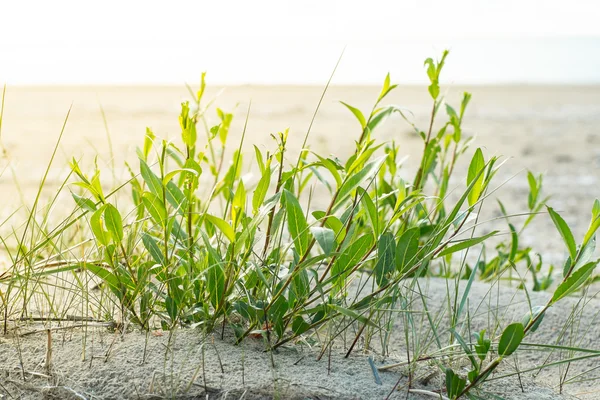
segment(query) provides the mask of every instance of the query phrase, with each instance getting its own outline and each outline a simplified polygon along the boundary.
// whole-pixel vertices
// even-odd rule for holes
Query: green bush
[[[209,332],[218,326],[231,326],[238,342],[250,335],[262,335],[269,350],[298,340],[314,340],[313,332],[328,332],[319,337],[324,348],[352,325],[357,333],[348,351],[349,355],[362,335],[366,348],[377,334],[385,351],[394,319],[400,316],[411,327],[406,291],[426,275],[468,280],[468,288],[475,277],[493,282],[523,263],[533,276],[533,290],[546,290],[552,286],[552,271],[540,278],[542,263],[533,264],[529,248],[519,247],[519,235],[546,203],[541,197],[542,178],[529,173],[529,217],[519,231],[511,222],[502,202],[500,207],[509,227],[509,239],[497,245],[497,256],[487,259],[484,252],[473,267],[452,255],[480,245],[499,231],[474,237],[475,227],[467,223],[481,208],[490,191],[490,184],[501,165],[497,157],[486,158],[480,148],[472,156],[462,192],[452,201],[448,192],[450,179],[472,140],[463,136],[462,125],[472,95],[465,92],[457,107],[452,107],[440,94],[440,76],[448,52],[444,52],[440,60],[427,59],[425,63],[432,102],[431,121],[424,131],[415,126],[401,107],[383,104],[394,87],[388,74],[370,112],[366,113],[342,102],[357,120],[355,152],[344,161],[303,149],[291,163],[288,154],[288,131],[273,135],[273,150],[265,153],[256,147],[253,155],[242,153],[244,134],[229,164],[225,157],[233,115],[217,108],[218,124],[209,128],[204,76],[192,103],[183,102],[180,115],[181,141],[173,142],[158,139],[148,128],[142,148],[138,149],[139,167],[130,167],[131,179],[110,193],[105,193],[98,167],[88,176],[74,158],[70,166],[75,179],[72,194],[78,209],[52,231],[35,216],[39,194],[23,232],[12,255],[13,269],[0,277],[4,327],[17,297],[22,299],[21,313],[28,308],[29,291],[49,276],[71,273],[83,295],[91,284],[100,283],[103,294],[98,306],[110,318],[148,330],[159,324],[164,328],[199,327]],[[446,376],[447,396],[458,399],[485,380],[503,359],[517,350],[524,337],[538,327],[548,307],[584,285],[598,262],[591,260],[593,237],[600,223],[600,203],[595,202],[592,223],[579,248],[564,220],[549,207],[548,212],[567,245],[569,257],[552,299],[519,321],[506,326],[499,338],[487,338],[482,330],[471,343],[457,331],[459,319],[464,317],[465,297],[454,305],[448,333],[471,363],[470,373],[462,377],[449,363],[438,363]],[[418,170],[412,180],[403,173],[396,143],[378,143],[376,131],[394,113],[407,121],[424,141]],[[311,185],[322,185],[330,195],[326,209],[311,208]],[[63,243],[73,230],[85,239],[77,246],[86,257],[72,260]],[[133,207],[125,212],[113,199],[129,190]],[[242,169],[258,171],[258,181],[251,185],[243,179]],[[44,264],[44,270],[38,269],[40,254],[65,261]],[[84,281],[78,271],[89,271],[95,278]],[[51,311],[58,312],[47,290]],[[199,139],[202,130],[208,140]],[[430,320],[433,332],[439,328]],[[106,304],[116,304],[116,312]],[[517,278],[526,290],[525,280]]]

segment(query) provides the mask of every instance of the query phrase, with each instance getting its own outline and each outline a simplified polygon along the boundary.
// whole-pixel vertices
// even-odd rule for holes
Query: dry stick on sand
[[[51,328],[46,330],[47,336],[47,344],[45,362],[45,370],[48,375],[51,375],[52,361],[52,332]]]

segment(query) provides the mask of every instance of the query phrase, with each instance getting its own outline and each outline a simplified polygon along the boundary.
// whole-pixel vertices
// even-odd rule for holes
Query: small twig
[[[47,334],[47,344],[45,362],[45,370],[48,375],[51,375],[52,359],[52,332],[51,328],[46,330]]]
[[[442,395],[442,394],[426,390],[418,389],[409,389],[408,391],[411,393],[420,394],[428,396],[434,397],[441,400],[451,400],[447,397]]]
[[[56,331],[72,329],[76,328],[91,327],[89,326],[96,327],[106,327],[110,328],[114,326],[114,323],[110,322],[109,323],[89,324],[80,324],[68,326],[56,327],[45,329],[31,331],[22,333],[16,336],[23,337],[39,333],[45,332],[49,330]]]

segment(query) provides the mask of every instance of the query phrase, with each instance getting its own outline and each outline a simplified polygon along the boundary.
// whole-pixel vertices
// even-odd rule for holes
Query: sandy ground
[[[349,360],[342,360],[343,343],[333,350],[330,372],[327,359],[316,362],[314,350],[301,345],[274,353],[274,366],[259,341],[232,348],[230,339],[209,338],[206,345],[198,332],[178,332],[169,347],[168,336],[149,336],[145,363],[143,359],[145,337],[135,332],[118,338],[104,329],[88,329],[85,347],[80,329],[55,332],[53,336],[53,368],[45,371],[46,334],[29,335],[19,339],[0,336],[0,396],[35,398],[77,398],[68,388],[86,398],[203,398],[205,383],[211,398],[267,398],[277,395],[283,398],[384,398],[400,377],[402,389],[394,398],[406,398],[406,371],[399,369],[381,373],[382,385],[376,385],[365,355],[357,353]],[[141,145],[146,125],[161,137],[177,138],[179,105],[188,96],[185,88],[159,87],[50,87],[46,88],[8,87],[1,140],[8,153],[0,159],[0,222],[24,203],[30,206],[70,104],[73,108],[43,198],[49,196],[67,174],[67,159],[84,157],[88,164],[97,153],[106,180],[120,182],[127,176],[122,161],[135,161],[135,147]],[[512,213],[526,211],[527,184],[523,169],[545,173],[545,193],[553,196],[550,204],[564,216],[578,238],[586,230],[593,198],[600,197],[600,87],[451,87],[446,98],[456,105],[463,89],[474,93],[465,121],[465,134],[478,136],[476,144],[485,148],[486,153],[511,157],[495,183],[519,174],[496,193]],[[231,133],[233,144],[240,136],[250,98],[252,102],[246,143],[272,148],[270,134],[290,127],[292,149],[299,149],[320,95],[321,87],[235,87],[224,90],[217,103],[226,111],[238,107]],[[359,133],[352,115],[336,101],[341,100],[368,110],[379,89],[372,87],[334,87],[328,92],[317,117],[309,141],[313,149],[343,157],[349,154]],[[557,399],[558,369],[548,369],[535,376],[523,376],[524,394],[517,380],[491,382],[485,389],[506,398]],[[549,218],[543,214],[525,235],[523,242],[543,254],[545,263],[560,264],[565,256],[564,247]],[[380,140],[397,140],[402,154],[408,154],[407,177],[415,168],[423,143],[400,118],[392,118],[376,134]],[[388,100],[414,111],[416,124],[425,127],[431,106],[425,88],[401,87]],[[561,307],[553,308],[532,341],[554,343],[576,300],[568,298]],[[592,327],[600,307],[597,297],[588,303],[582,323],[591,326],[576,346],[598,349],[599,330]],[[509,288],[494,289],[504,305],[511,304],[503,318],[504,323],[519,318],[525,309],[522,295]],[[564,391],[574,397],[591,399],[600,398],[599,379],[564,386]],[[598,360],[572,364],[567,375],[593,377]],[[405,360],[400,326],[392,339],[392,357],[377,363]],[[438,294],[447,292],[441,281],[430,280],[430,305],[440,308],[445,302]],[[519,369],[543,362],[545,354],[528,352],[519,357]],[[470,305],[474,308],[491,289],[488,285],[476,283]],[[490,303],[483,303],[472,324],[485,327],[488,321]],[[54,213],[59,214],[73,205],[66,192]],[[426,384],[420,383],[415,386],[436,391],[442,384],[437,376]],[[99,105],[105,110],[112,149],[111,153]],[[491,201],[486,216],[495,216],[496,205]],[[466,167],[464,162],[457,173],[461,185]],[[113,162],[117,169],[114,178],[108,170]],[[547,294],[535,294],[535,300],[542,302]],[[0,235],[7,233],[10,223],[0,228]],[[16,216],[10,222],[16,224],[23,219]],[[204,372],[200,368],[204,348]],[[224,374],[220,367],[217,352],[221,358]],[[22,370],[17,349],[21,349]]]
[[[343,358],[344,342],[339,340],[330,355],[316,361],[319,348],[310,348],[306,343],[284,348],[274,353],[265,352],[264,342],[250,338],[240,346],[233,346],[229,334],[223,341],[217,336],[204,337],[198,330],[178,330],[170,339],[167,333],[145,335],[140,333],[114,334],[105,329],[88,329],[85,335],[80,328],[55,331],[52,336],[51,366],[47,367],[47,337],[45,332],[28,335],[36,327],[28,326],[19,331],[24,337],[0,337],[0,393],[24,399],[47,398],[81,399],[152,398],[202,398],[257,399],[277,398],[310,399],[383,399],[391,393],[391,398],[435,398],[407,392],[408,377],[406,368],[400,367],[379,372],[381,383],[377,384],[368,361],[370,354],[378,367],[406,361],[402,322],[397,322],[392,331],[392,355],[384,360],[374,352],[355,351],[349,359]],[[478,393],[482,398],[525,399],[596,399],[600,394],[600,388],[591,381],[564,385],[563,394],[559,394],[557,378],[566,369],[548,368],[537,374],[530,373],[499,379],[503,375],[566,358],[583,355],[526,350],[509,357]],[[487,329],[493,333],[496,322],[502,326],[519,319],[528,309],[524,292],[505,287],[494,287],[475,281],[469,295],[469,310],[473,330]],[[559,305],[550,309],[539,329],[527,338],[527,342],[576,346],[583,348],[594,348],[600,339],[599,331],[595,329],[580,337],[559,336],[559,332],[578,303],[577,299],[568,298]],[[443,315],[447,282],[438,278],[420,281],[432,315]],[[420,362],[414,373],[413,389],[436,391],[443,387],[442,376],[433,372],[438,369],[429,362]],[[583,331],[596,325],[600,306],[600,298],[589,295],[586,299],[585,315],[574,320]],[[598,360],[572,362],[566,376],[576,381],[579,374],[584,373],[586,378],[598,377]],[[549,297],[545,294],[534,293],[531,298],[532,305],[541,304]],[[456,371],[466,371],[467,365],[454,362]],[[427,330],[423,324],[423,331],[416,335],[424,341]],[[435,350],[435,345],[430,345],[423,355]],[[448,338],[448,332],[441,331],[440,338]],[[397,382],[399,390],[392,391]]]

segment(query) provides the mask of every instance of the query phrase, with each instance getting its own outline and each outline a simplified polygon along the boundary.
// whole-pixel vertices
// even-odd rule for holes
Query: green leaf
[[[199,174],[196,170],[188,168],[182,168],[180,169],[176,169],[166,174],[162,181],[165,186],[178,174],[182,173],[193,174],[191,175],[196,176]]]
[[[361,184],[368,184],[373,176],[377,173],[387,156],[382,156],[367,164],[361,169],[347,178],[340,188],[336,200],[336,205],[339,206],[351,193],[357,187]]]
[[[310,324],[309,324],[300,316],[296,316],[293,321],[292,324],[292,331],[293,331],[295,335],[300,335],[305,332],[310,328]]]
[[[77,206],[87,211],[93,212],[97,210],[96,204],[91,199],[85,198],[74,193],[71,193],[73,198],[76,202]]]
[[[375,276],[376,283],[381,287],[388,283],[390,274],[395,268],[395,248],[396,246],[393,233],[387,232],[382,234],[378,242],[378,259],[373,271]]]
[[[527,312],[522,319],[522,324],[525,328],[532,320],[537,319],[530,329],[531,332],[535,332],[541,323],[545,315],[546,314],[542,314],[539,318],[537,318],[539,314],[544,310],[545,306],[536,306],[531,309],[531,312]]]
[[[561,235],[569,251],[570,256],[571,260],[575,260],[577,251],[576,248],[576,244],[572,233],[570,229],[562,217],[551,208],[547,206],[547,209],[557,229]]]
[[[303,256],[308,249],[310,238],[310,233],[304,213],[296,197],[289,191],[284,189],[283,203],[288,214],[288,229],[296,250],[299,255]]]
[[[515,351],[516,351],[524,337],[525,334],[523,325],[520,323],[513,323],[506,327],[504,331],[501,336],[500,340],[498,344],[498,354],[503,357],[511,355]]]
[[[357,239],[348,246],[336,260],[333,265],[331,270],[331,274],[334,278],[334,282],[339,283],[345,279],[350,269],[356,266],[372,247],[374,243],[374,238],[371,233],[367,233]]]
[[[325,226],[333,230],[335,234],[335,239],[338,244],[342,243],[346,236],[346,232],[343,223],[335,216],[331,215],[326,218]],[[324,219],[326,213],[322,211],[314,211],[312,214],[316,219],[320,221]]]
[[[162,198],[163,194],[163,185],[161,180],[149,167],[144,160],[140,159],[140,172],[150,191],[155,195]],[[167,202],[177,210],[181,210],[185,209],[186,199],[184,195],[174,182],[171,181],[166,184],[166,196]]]
[[[155,223],[161,227],[165,227],[166,225],[168,215],[165,207],[162,202],[160,198],[154,194],[150,192],[144,192],[142,195],[142,202],[144,206],[149,213]]]
[[[90,219],[90,225],[93,233],[100,245],[106,246],[110,244],[111,238],[110,233],[105,227],[102,218],[104,212],[105,206],[103,206],[96,211],[95,211]]]
[[[497,230],[483,236],[469,239],[460,242],[452,246],[448,247],[438,254],[438,257],[442,257],[453,253],[459,251],[469,248],[478,244],[482,242],[492,236],[496,235],[498,232]]]
[[[86,264],[86,268],[95,275],[97,276],[109,285],[110,289],[120,298],[122,297],[122,293],[121,289],[122,285],[121,281],[111,272],[105,268],[95,264]]]
[[[484,175],[480,173],[485,167],[485,163],[482,151],[479,147],[475,153],[471,161],[468,171],[467,186],[471,185],[472,182],[475,182],[470,191],[468,197],[468,202],[469,206],[473,206],[479,199],[482,193],[484,186]]]
[[[509,256],[509,261],[514,262],[518,249],[518,245],[519,243],[518,238],[518,234],[515,227],[511,224],[509,222],[509,229],[511,233],[511,246]]]
[[[355,116],[358,120],[360,124],[362,129],[364,129],[366,125],[366,120],[364,116],[360,110],[342,101],[340,101],[340,103],[347,107]]]
[[[476,353],[479,359],[483,361],[486,357],[488,353],[491,346],[491,340],[485,338],[486,329],[483,330],[477,333],[472,334],[477,338],[477,344],[474,345]]]
[[[534,176],[529,170],[527,176],[530,191],[528,195],[528,206],[530,210],[534,209],[537,203],[538,193],[539,195],[539,189],[537,181]]]
[[[600,200],[596,199],[593,206],[592,211],[592,217],[589,228],[584,237],[583,246],[584,246],[591,240],[595,233],[600,227]]]
[[[334,248],[335,242],[335,234],[333,230],[328,228],[322,227],[311,227],[310,230],[322,249],[325,255],[329,255]]]
[[[379,235],[379,220],[377,210],[375,205],[373,201],[369,195],[365,190],[358,186],[357,192],[360,197],[360,200],[368,215],[372,225],[373,231],[376,236]]]
[[[265,168],[265,166],[262,154],[259,148],[255,145],[254,146],[255,154],[256,158],[261,174],[264,174]]]
[[[593,271],[597,265],[597,262],[590,262],[572,273],[564,282],[559,285],[553,295],[551,302],[554,303],[571,293],[580,288],[583,284],[591,275]]]
[[[324,158],[317,154],[313,152],[314,155],[318,157],[321,163],[332,175],[336,182],[336,188],[339,188],[342,183],[342,179],[339,172],[338,173],[338,168],[335,162],[330,159],[328,159]]]
[[[106,204],[103,217],[108,231],[115,242],[120,242],[123,238],[123,225],[121,216],[118,210],[111,204]]]
[[[252,203],[253,209],[253,213],[256,214],[258,210],[263,203],[270,185],[271,175],[271,169],[267,166],[263,171],[262,176],[258,183],[253,195]]]
[[[419,247],[420,229],[417,227],[413,227],[403,233],[398,240],[395,254],[396,258],[395,262],[397,270],[402,273],[409,267],[414,264]]]
[[[165,300],[165,307],[171,321],[174,322],[177,320],[178,311],[177,310],[177,303],[169,296],[167,296]]]
[[[142,241],[144,246],[148,251],[153,260],[158,263],[164,266],[166,265],[165,259],[164,255],[159,246],[155,238],[146,232],[142,233]]]
[[[235,193],[232,201],[231,212],[231,218],[235,227],[240,223],[240,217],[244,214],[246,206],[246,192],[245,187],[242,180],[240,180]]]
[[[451,368],[446,368],[446,388],[449,399],[456,399],[464,389],[466,385],[466,380],[453,372]]]
[[[235,242],[235,232],[233,228],[224,220],[218,217],[208,214],[206,214],[205,218],[219,229],[227,238],[231,242]]]
[[[218,306],[225,295],[225,278],[223,269],[220,263],[216,262],[211,264],[206,272],[206,281],[207,289],[211,303],[214,308]]]
[[[377,324],[373,323],[370,319],[368,319],[365,317],[350,309],[339,306],[334,304],[330,304],[329,306],[341,314],[351,318],[351,319],[356,320],[362,323],[375,328],[379,328]]]
[[[153,143],[155,139],[155,135],[152,130],[148,127],[146,129],[146,133],[144,139],[143,152],[144,160],[147,161],[149,153],[152,147]]]

